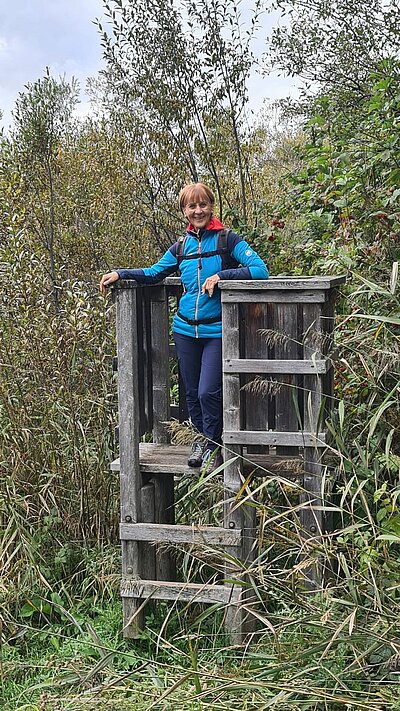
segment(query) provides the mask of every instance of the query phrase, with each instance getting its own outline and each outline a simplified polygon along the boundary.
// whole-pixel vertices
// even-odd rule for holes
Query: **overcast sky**
[[[81,101],[79,112],[85,114],[88,109],[88,102],[84,91],[87,77],[96,75],[102,65],[102,52],[98,32],[93,19],[102,16],[103,0],[0,0],[0,109],[4,115],[0,124],[7,128],[12,120],[11,112],[19,92],[24,91],[24,86],[42,76],[47,65],[54,77],[65,75],[68,81],[72,76],[78,78],[81,88]],[[293,84],[292,80],[275,77],[265,79],[253,78],[250,87],[253,107],[259,108],[262,97],[279,98],[288,94]]]
[[[94,18],[102,13],[102,0],[0,0],[0,110],[4,113],[3,125],[7,126],[11,120],[11,111],[19,92],[24,90],[25,85],[43,76],[46,66],[50,68],[52,75],[56,77],[64,74],[68,80],[74,75],[84,90],[87,77],[95,75],[101,67],[101,49],[97,29],[93,23]]]

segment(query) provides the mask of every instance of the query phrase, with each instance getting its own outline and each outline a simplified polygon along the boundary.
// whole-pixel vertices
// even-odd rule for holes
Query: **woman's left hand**
[[[202,292],[203,294],[207,291],[210,297],[212,297],[215,285],[220,279],[221,278],[217,275],[219,274],[214,274],[214,275],[206,279],[202,286]]]

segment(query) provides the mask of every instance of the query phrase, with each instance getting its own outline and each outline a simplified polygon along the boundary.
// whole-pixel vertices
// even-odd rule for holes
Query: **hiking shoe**
[[[223,459],[220,448],[218,447],[214,449],[205,449],[203,454],[201,466],[201,474],[208,474],[212,472],[216,469],[223,464]]]
[[[192,445],[190,454],[187,462],[189,467],[200,467],[202,463],[203,454],[204,452],[205,442],[195,440]]]

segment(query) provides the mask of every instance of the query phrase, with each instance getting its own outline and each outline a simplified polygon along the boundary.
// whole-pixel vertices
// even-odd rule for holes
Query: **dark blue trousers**
[[[181,376],[184,384],[189,415],[193,425],[208,441],[210,448],[222,442],[222,338],[194,338],[173,332]]]

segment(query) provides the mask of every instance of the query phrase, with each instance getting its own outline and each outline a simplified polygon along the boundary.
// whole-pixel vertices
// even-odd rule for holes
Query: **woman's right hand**
[[[103,275],[101,279],[99,287],[102,294],[106,296],[107,290],[107,288],[110,286],[119,279],[119,275],[117,271],[112,271]]]

